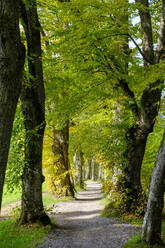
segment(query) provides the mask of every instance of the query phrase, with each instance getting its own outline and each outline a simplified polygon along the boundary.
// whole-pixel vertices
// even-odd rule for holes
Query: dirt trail
[[[117,221],[111,218],[103,218],[100,216],[102,209],[103,211],[104,206],[99,204],[99,202],[102,197],[101,188],[101,184],[94,182],[87,182],[86,191],[80,192],[77,196],[77,200],[73,201],[60,203],[55,206],[51,215],[54,219],[57,225],[57,228],[45,238],[45,243],[37,248],[117,248],[124,247],[124,243],[133,235],[139,231],[139,227],[135,227],[135,226]]]

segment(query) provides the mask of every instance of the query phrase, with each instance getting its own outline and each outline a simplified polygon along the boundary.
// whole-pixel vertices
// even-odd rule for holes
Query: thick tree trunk
[[[129,130],[129,136],[127,132],[127,150],[125,155],[127,162],[125,166],[123,168],[124,182],[124,186],[135,194],[135,198],[136,197],[136,193],[137,195],[140,189],[141,191],[141,176],[140,178],[141,172],[141,166],[144,155],[147,138],[147,136],[149,135],[140,133],[140,131],[138,127],[137,127]]]
[[[161,88],[162,82],[158,80],[146,87],[146,88],[143,92],[141,100],[141,104],[140,108],[136,102],[135,95],[130,89],[126,81],[121,79],[119,82],[120,87],[122,88],[125,95],[130,101],[130,107],[136,119],[136,123],[133,127],[128,130],[126,135],[127,143],[127,150],[125,156],[126,163],[123,167],[124,185],[126,188],[126,192],[128,192],[128,200],[131,197],[135,199],[137,198],[141,191],[141,181],[140,179],[141,167],[144,155],[147,138],[149,134],[153,131],[153,127],[158,113],[160,100],[161,96]],[[164,34],[165,26],[165,5],[164,0],[162,6],[162,16],[159,35],[158,36],[156,56],[155,57],[153,46],[153,39],[151,17],[149,7],[149,0],[135,0],[139,9],[139,14],[141,22],[141,28],[143,33],[142,42],[142,48],[141,55],[143,56],[144,66],[146,68],[154,64],[158,64],[164,57],[164,50],[165,38]],[[129,207],[129,201],[128,203],[128,209]]]
[[[22,4],[22,15],[24,23],[24,27],[26,35],[28,51],[28,64],[30,79],[24,82],[24,86],[22,90],[21,97],[22,109],[24,117],[24,121],[26,133],[25,144],[25,165],[22,178],[22,207],[21,212],[20,225],[28,222],[36,222],[40,221],[45,225],[50,224],[50,220],[44,211],[42,199],[42,184],[44,180],[42,173],[42,160],[43,138],[45,126],[45,93],[43,79],[42,63],[41,56],[40,25],[38,19],[36,3],[35,1],[31,1],[30,6],[28,4],[28,8]]]
[[[65,195],[71,195],[73,198],[75,195],[74,190],[74,186],[71,180],[70,171],[69,173],[70,167],[68,155],[69,137],[69,121],[67,121],[66,126],[61,130],[56,130],[54,127],[53,131],[54,141],[52,148],[52,150],[55,156],[55,162],[57,169],[57,177],[61,176],[62,174],[65,176],[62,176],[60,186],[61,187],[64,189],[65,189]]]
[[[142,192],[140,173],[141,175],[141,167],[144,155],[147,140],[148,136],[153,130],[155,120],[158,114],[159,104],[161,97],[161,88],[159,82],[155,82],[145,89],[142,96],[141,105],[141,114],[138,121],[137,125],[128,130],[126,138],[127,138],[127,150],[125,154],[125,159],[126,157],[127,162],[125,166],[123,166],[124,186],[126,189],[128,195],[128,199],[132,198],[135,199],[141,198],[141,190]],[[129,202],[132,203],[129,200],[128,205],[128,210],[130,207]]]
[[[153,170],[151,182],[149,196],[147,207],[143,223],[142,232],[142,238],[141,236],[142,241],[146,242],[153,245],[154,244],[162,244],[161,237],[161,224],[162,212],[164,204],[164,190],[165,182],[164,184],[165,172],[165,132],[163,138],[163,139],[158,152],[157,155],[154,170]]]
[[[25,50],[20,40],[19,23],[19,1],[15,0],[4,0],[0,2],[0,208],[1,210],[1,205],[5,175],[10,141],[13,123],[15,113],[17,104],[18,98],[20,94],[21,86],[21,82],[23,70],[25,54]]]
[[[83,165],[84,163],[83,154],[82,152],[78,150],[78,151],[75,152],[74,160],[76,173],[75,174],[75,184],[79,185],[81,188],[83,185]]]

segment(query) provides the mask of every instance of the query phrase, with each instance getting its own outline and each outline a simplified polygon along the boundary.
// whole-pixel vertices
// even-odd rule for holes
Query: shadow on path
[[[124,247],[124,243],[133,235],[139,231],[139,227],[135,227],[129,224],[119,222],[111,218],[102,218],[100,215],[104,207],[104,206],[99,204],[99,202],[102,197],[101,188],[101,184],[91,181],[87,183],[86,191],[81,192],[76,195],[77,201],[63,202],[57,204],[54,210],[54,214],[50,217],[53,217],[57,225],[54,231],[48,235],[43,245],[37,247],[40,248],[120,248]]]

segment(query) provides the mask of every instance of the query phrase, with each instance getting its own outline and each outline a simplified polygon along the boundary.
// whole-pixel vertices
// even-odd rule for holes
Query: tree
[[[140,107],[136,102],[135,95],[130,89],[127,84],[119,84],[121,88],[123,88],[124,92],[128,94],[128,97],[132,98],[134,103],[136,103],[136,107],[134,112],[137,119],[135,123],[127,132],[127,146],[126,157],[128,161],[125,166],[123,171],[124,173],[125,187],[129,189],[133,193],[134,197],[138,197],[139,191],[141,188],[141,181],[140,179],[141,167],[144,155],[147,138],[149,134],[153,131],[155,120],[158,114],[159,107],[161,98],[161,93],[163,85],[163,81],[161,78],[161,74],[154,80],[152,79],[144,89],[141,96],[140,101]],[[153,28],[151,22],[151,13],[149,9],[149,4],[148,0],[136,0],[136,5],[138,9],[141,22],[141,29],[143,34],[142,41],[142,49],[141,54],[143,57],[144,65],[144,69],[146,72],[151,70],[151,68],[155,65],[161,64],[161,62],[164,58],[164,52],[163,48],[165,44],[165,39],[164,34],[165,24],[164,20],[165,16],[164,7],[164,1],[162,7],[162,14],[160,27],[159,32],[157,39],[157,48],[154,54]]]
[[[84,161],[83,154],[80,147],[78,147],[75,152],[74,156],[74,160],[75,176],[75,184],[81,186],[79,187],[83,187],[83,169]]]
[[[162,142],[158,151],[156,159],[155,166],[153,171],[152,176],[150,187],[149,196],[146,213],[145,213],[142,230],[142,234],[141,238],[143,242],[146,242],[152,245],[157,244],[162,244],[161,235],[161,228],[162,212],[164,205],[164,190],[165,184],[164,186],[165,168],[165,132],[163,136]]]
[[[87,164],[86,175],[86,179],[91,179],[91,168],[92,160],[88,158],[87,160]]]
[[[50,224],[50,219],[46,214],[43,207],[42,196],[42,183],[44,182],[44,178],[42,174],[42,160],[43,138],[45,126],[45,94],[43,78],[41,47],[40,30],[40,24],[38,18],[36,1],[29,1],[26,6],[22,1],[21,7],[23,24],[25,31],[27,42],[28,70],[28,77],[25,78],[24,84],[21,95],[22,110],[24,117],[24,123],[26,132],[25,137],[25,163],[22,178],[22,202],[20,223],[23,224],[29,222],[34,222],[41,221],[45,225]]]
[[[57,129],[53,128],[53,143],[52,150],[55,156],[55,159],[54,164],[56,164],[57,170],[57,177],[61,177],[60,182],[60,186],[64,192],[65,196],[71,195],[73,198],[75,195],[74,190],[74,186],[72,180],[71,182],[70,166],[68,154],[69,140],[69,122],[68,120],[64,127],[60,130],[55,130]]]
[[[21,44],[19,25],[19,1],[15,0],[5,0],[0,3],[1,7],[0,8],[0,64],[0,126],[0,163],[0,208],[1,210],[1,205],[3,190],[4,181],[5,177],[6,167],[10,142],[13,123],[15,113],[17,104],[21,89],[21,83],[23,71],[24,62],[25,54],[25,49],[22,43]]]
[[[162,74],[164,66],[162,62],[164,59],[163,51],[164,43],[164,2],[162,5],[162,19],[160,27],[157,27],[159,32],[156,43],[155,38],[156,34],[153,31],[153,27],[150,20],[154,18],[148,0],[137,0],[133,6],[126,1],[118,1],[118,9],[114,1],[103,2],[99,1],[80,1],[82,0],[64,4],[60,12],[57,12],[57,24],[56,33],[57,39],[55,47],[60,55],[60,61],[58,65],[65,66],[65,70],[72,71],[79,81],[79,86],[83,81],[83,89],[86,94],[96,101],[114,97],[114,91],[118,92],[119,104],[124,105],[126,110],[130,112],[129,118],[130,122],[125,131],[125,137],[127,141],[127,145],[123,155],[124,159],[122,164],[123,180],[123,186],[126,194],[128,191],[128,196],[137,199],[140,197],[142,188],[140,174],[148,135],[153,131],[154,124],[158,113],[163,85],[164,74]],[[142,38],[142,50],[133,37],[136,36],[134,25],[128,25],[128,19],[129,11],[134,15],[133,8],[138,9],[141,22],[141,27],[138,32],[143,35],[138,37]],[[132,51],[127,45],[127,38],[133,41],[137,48]],[[70,22],[70,25],[61,30],[63,20]],[[143,59],[138,60],[136,55],[138,50]],[[138,78],[137,82],[139,89],[135,86],[136,77]],[[130,208],[130,200],[128,203],[128,211]]]

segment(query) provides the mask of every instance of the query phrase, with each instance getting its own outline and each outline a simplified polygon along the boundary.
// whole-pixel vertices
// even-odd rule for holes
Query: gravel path
[[[124,247],[124,243],[133,235],[139,231],[139,227],[135,227],[135,226],[117,221],[111,218],[104,218],[99,215],[105,206],[98,204],[102,196],[101,193],[101,184],[94,182],[87,182],[86,191],[80,192],[77,196],[77,200],[73,201],[60,203],[55,206],[53,210],[54,214],[51,214],[57,224],[57,228],[51,233],[48,236],[45,240],[44,244],[37,248],[117,248]]]

